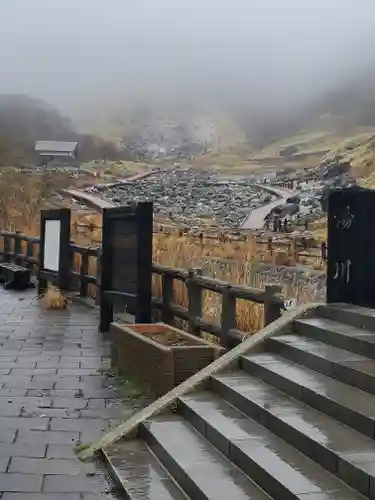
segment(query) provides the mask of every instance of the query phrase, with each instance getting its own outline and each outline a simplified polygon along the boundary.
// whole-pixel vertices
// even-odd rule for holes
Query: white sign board
[[[44,269],[57,272],[59,271],[60,244],[60,220],[45,220],[45,230],[44,253],[44,261],[43,265]]]

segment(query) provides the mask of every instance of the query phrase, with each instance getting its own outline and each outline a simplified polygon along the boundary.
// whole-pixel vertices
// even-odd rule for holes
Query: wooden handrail
[[[173,322],[175,318],[187,321],[189,331],[197,335],[204,331],[219,338],[222,345],[226,347],[231,347],[241,341],[246,333],[237,330],[236,311],[237,300],[245,300],[264,305],[264,324],[267,325],[281,316],[284,305],[284,301],[281,295],[281,287],[277,285],[269,285],[263,290],[241,285],[235,285],[203,275],[201,269],[192,269],[188,270],[172,268],[153,262],[152,270],[153,274],[161,276],[162,286],[162,297],[152,297],[152,304],[153,308],[160,311],[162,320],[167,323]],[[73,261],[74,255],[80,255],[80,262],[79,269],[71,268],[72,287],[76,289],[82,299],[89,296],[89,285],[94,285],[100,289],[100,281],[99,277],[101,248],[80,246],[72,242],[70,246]],[[35,271],[38,263],[38,253],[34,247],[40,244],[40,238],[25,235],[19,232],[0,231],[0,235],[4,242],[3,249],[0,253],[6,261],[16,261],[20,263],[26,263],[29,268]],[[219,324],[210,322],[204,317],[203,304],[203,295],[205,291],[210,291],[221,296],[221,314]],[[174,281],[182,282],[187,288],[188,303],[186,308],[174,303]],[[89,261],[91,257],[97,260],[97,277],[89,274]],[[26,253],[22,253],[22,241],[27,243]]]

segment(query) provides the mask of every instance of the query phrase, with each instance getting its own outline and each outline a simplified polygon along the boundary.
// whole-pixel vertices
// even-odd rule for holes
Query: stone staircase
[[[203,388],[179,397],[173,410],[153,417],[139,426],[136,438],[117,442],[102,451],[112,477],[125,497],[132,500],[215,500],[273,499],[278,500],[336,500],[375,499],[375,311],[348,305],[319,306],[314,316],[295,320],[290,326],[289,333],[269,338],[259,347],[240,357],[237,369],[213,375]]]

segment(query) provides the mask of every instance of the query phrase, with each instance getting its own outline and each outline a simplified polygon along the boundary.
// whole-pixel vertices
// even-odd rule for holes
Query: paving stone
[[[87,408],[90,409],[104,409],[106,406],[106,400],[100,399],[89,399],[87,402]]]
[[[14,368],[22,368],[20,367],[27,368],[35,368],[37,362],[29,359],[26,358],[28,357],[21,357],[17,359],[17,360],[13,365]]]
[[[81,493],[86,492],[99,493],[105,491],[108,486],[108,484],[103,476],[96,477],[76,476],[52,475],[45,475],[44,488],[43,487],[44,492],[79,492]]]
[[[78,398],[70,397],[72,398],[60,397],[55,397],[53,398],[52,399],[52,406],[56,408],[78,409],[82,409],[87,407],[87,400],[83,398]]]
[[[12,397],[19,397],[26,396],[27,392],[27,389],[25,388],[19,388],[13,389],[3,388],[1,389],[0,390],[0,398],[7,397],[7,398]]]
[[[28,389],[53,389],[55,384],[55,382],[54,377],[38,376],[37,375],[32,378],[31,382],[27,385]]]
[[[74,450],[74,446],[70,445],[49,444],[47,447],[47,458],[57,458],[55,459],[64,458],[76,458],[76,456]]]
[[[65,377],[61,377],[56,383],[56,389],[79,389],[79,388],[83,389],[84,385],[80,382],[80,377],[78,376],[67,376]]]
[[[93,368],[58,368],[57,375],[63,377],[70,376],[74,376],[78,377],[88,375],[96,375],[94,374],[101,375]]]
[[[80,434],[80,441],[83,443],[88,443],[94,441],[96,441],[102,438],[106,431],[105,431],[98,429],[87,429]],[[107,429],[108,431],[109,429],[109,425]]]
[[[11,370],[15,365],[15,361],[0,361],[0,369],[3,370]],[[15,359],[18,356],[14,356]]]
[[[51,407],[51,402],[52,402],[51,398],[31,397],[24,396],[26,397],[13,396],[13,397],[4,398],[0,398],[0,405],[7,403],[12,404],[18,404],[24,408],[47,408]]]
[[[118,396],[115,388],[107,388],[108,380],[100,371],[110,368],[108,340],[97,333],[98,315],[89,313],[86,308],[79,313],[75,305],[68,311],[42,311],[34,300],[35,292],[24,292],[24,300],[19,301],[20,295],[0,290],[0,500],[92,500],[111,498],[106,491],[111,490],[103,473],[98,472],[94,463],[81,464],[73,451],[76,443],[89,441],[101,437],[110,424],[114,408],[107,407],[107,401],[115,401]],[[124,407],[130,410],[134,403],[130,403]],[[87,417],[79,412],[88,409]]]
[[[62,493],[58,494],[44,493],[4,493],[0,500],[82,500],[82,498],[79,493],[75,494],[68,494]]]
[[[18,376],[49,376],[54,375],[58,372],[56,368],[49,368],[45,369],[33,368],[35,369],[29,368],[12,368],[11,373],[10,373],[13,377],[13,375]]]
[[[106,420],[120,418],[125,419],[128,414],[133,413],[131,409],[127,408],[128,409],[121,409],[114,407],[115,408],[89,409],[85,409],[79,410],[79,414],[80,418],[89,419],[96,419],[101,418]]]
[[[12,443],[15,441],[16,431],[17,430],[11,429],[6,429],[0,428],[0,445],[1,447],[3,443]]]
[[[26,393],[28,396],[41,397],[60,397],[75,398],[82,397],[81,392],[78,392],[78,390],[68,389],[27,389]]]
[[[10,462],[8,470],[10,472],[30,474],[52,474],[71,475],[78,474],[82,469],[80,462],[76,459],[55,459],[41,458],[39,459],[35,458],[13,457]]]
[[[31,381],[31,377],[14,377],[10,374],[9,378],[4,379],[4,388],[8,389],[21,388],[21,389],[28,388]]]
[[[80,360],[80,366],[83,368],[89,368],[100,369],[103,365],[103,361],[99,358],[84,358]]]
[[[48,429],[49,422],[42,418],[38,418],[8,417],[0,417],[0,429],[6,429],[4,428],[15,429],[19,429],[38,430],[42,431]]]
[[[3,417],[13,416],[16,417],[21,415],[22,407],[22,406],[18,404],[9,403],[5,402],[7,401],[6,399],[4,402],[0,401],[0,418]]]
[[[78,441],[80,436],[79,432],[67,431],[47,431],[27,430],[21,429],[18,434],[16,443],[24,442],[29,443],[54,444],[64,444],[66,445],[71,444],[72,446]]]
[[[38,369],[45,368],[79,368],[80,366],[80,362],[78,361],[67,360],[53,361],[46,361],[40,360],[42,361],[38,361],[36,365]]]
[[[0,483],[2,492],[40,492],[42,487],[43,479],[43,475],[28,474],[8,473],[0,473]]]
[[[58,408],[41,408],[32,407],[28,408],[22,408],[22,417],[28,417],[32,418],[36,417],[45,418],[53,418],[51,417],[60,418],[67,418],[72,419],[76,418],[76,419],[80,417],[79,410],[73,410]]]
[[[8,465],[10,461],[10,457],[0,457],[0,473],[3,473],[7,471]],[[1,488],[1,483],[0,486]]]
[[[51,418],[50,428],[51,430],[62,431],[67,431],[65,430],[81,432],[93,429],[98,430],[103,430],[107,429],[108,425],[108,420],[100,419],[83,419],[85,418],[75,419]]]

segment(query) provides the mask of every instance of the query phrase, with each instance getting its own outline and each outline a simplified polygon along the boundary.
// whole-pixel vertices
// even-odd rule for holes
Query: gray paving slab
[[[0,368],[0,500],[34,500],[38,499],[59,500],[106,499],[112,488],[102,470],[95,464],[81,464],[74,454],[74,446],[88,438],[100,437],[113,423],[113,418],[125,417],[131,413],[136,402],[122,400],[119,392],[106,375],[105,369],[109,367],[109,342],[97,332],[98,318],[96,311],[75,304],[67,311],[45,311],[40,308],[34,291],[16,293],[0,289],[0,341],[1,345]]]

